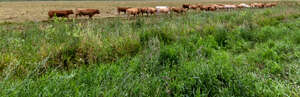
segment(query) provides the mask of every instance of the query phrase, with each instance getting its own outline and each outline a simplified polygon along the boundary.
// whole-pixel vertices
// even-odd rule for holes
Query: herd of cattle
[[[120,14],[123,12],[123,13],[128,15],[128,16],[132,15],[135,16],[147,14],[145,15],[149,16],[147,15],[152,15],[158,13],[164,13],[169,14],[170,12],[179,13],[185,13],[190,9],[194,10],[209,11],[215,11],[221,9],[227,9],[246,8],[263,8],[272,7],[277,5],[277,3],[256,3],[248,4],[242,3],[240,4],[212,4],[208,5],[198,4],[183,4],[182,7],[158,7],[154,8],[152,7],[136,8],[130,7],[117,7],[117,11],[119,15]],[[68,18],[71,14],[75,14],[75,18],[77,18],[79,16],[87,16],[90,18],[97,14],[100,14],[100,11],[97,9],[82,9],[76,8],[74,13],[73,10],[50,10],[48,13],[49,18],[51,18],[55,16],[58,17],[64,17]]]

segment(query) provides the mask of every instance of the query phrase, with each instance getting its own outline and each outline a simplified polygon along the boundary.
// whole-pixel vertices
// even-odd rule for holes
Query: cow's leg
[[[128,16],[128,21],[130,18],[130,14],[128,14],[127,18]]]
[[[134,14],[134,18],[137,18],[135,17],[139,14]]]
[[[91,18],[95,15],[92,14],[88,16],[90,17],[88,18],[93,19]]]

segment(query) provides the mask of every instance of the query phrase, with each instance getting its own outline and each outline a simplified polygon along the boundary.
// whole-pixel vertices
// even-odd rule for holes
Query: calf
[[[48,15],[50,19],[54,17],[54,16],[59,17],[64,17],[68,18],[70,14],[74,14],[73,11],[74,10],[50,10],[49,12],[48,10]]]
[[[91,18],[96,14],[100,14],[100,11],[97,9],[76,9],[76,10],[75,14],[76,12],[75,17],[76,18],[79,16],[89,16],[89,18]]]

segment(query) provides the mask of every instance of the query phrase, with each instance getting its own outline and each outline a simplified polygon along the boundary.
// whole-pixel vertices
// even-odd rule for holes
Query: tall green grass
[[[300,25],[300,10],[299,3],[292,2],[288,3],[280,3],[279,7],[263,9],[246,9],[230,11],[204,12],[192,12],[186,15],[181,15],[142,17],[130,20],[119,18],[88,20],[69,20],[59,19],[49,22],[29,22],[17,24],[1,24],[0,31],[0,95],[5,96],[112,96],[127,96],[131,97],[142,96],[158,97],[175,96],[204,96],[208,97],[217,96],[239,96],[268,97],[272,96],[276,97],[289,96],[296,97],[300,95]]]

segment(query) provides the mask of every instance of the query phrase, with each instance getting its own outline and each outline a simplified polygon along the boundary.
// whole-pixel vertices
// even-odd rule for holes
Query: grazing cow
[[[91,18],[96,14],[100,14],[100,11],[97,9],[76,9],[75,16],[76,19],[78,16],[89,16],[89,18]]]
[[[263,7],[271,7],[273,6],[269,3],[267,3],[263,5],[265,6]]]
[[[197,4],[195,5],[199,8],[203,6],[202,4]]]
[[[191,5],[190,4],[189,9],[192,9],[197,10],[198,6],[199,5]]]
[[[235,5],[224,5],[224,8],[227,9],[234,9],[238,7]]]
[[[164,13],[169,14],[170,12],[170,8],[159,8],[158,7],[157,12],[162,13]]]
[[[261,3],[254,6],[258,7],[256,8],[264,8],[264,4]]]
[[[209,6],[209,9],[207,10],[212,11],[216,11],[217,10],[216,6]]]
[[[213,11],[217,10],[220,6],[216,4],[211,4],[213,5],[209,5],[209,9],[207,10],[212,11]]]
[[[271,3],[271,5],[272,7],[277,5],[277,3]]]
[[[251,3],[250,6],[251,8],[255,8],[257,6],[254,6],[258,3]]]
[[[239,8],[250,8],[251,6],[247,4],[243,3],[236,5],[238,9]]]
[[[259,8],[264,8],[264,4],[262,3],[254,3],[249,6]]]
[[[124,12],[124,14],[126,14],[126,10],[132,7],[117,7],[118,14],[121,14],[119,13]]]
[[[182,8],[189,9],[190,8],[190,4],[184,4],[183,3]]]
[[[211,6],[201,6],[200,9],[201,10],[209,11],[209,7]]]
[[[50,10],[48,13],[49,18],[53,18],[55,16],[60,17],[64,17],[69,18],[67,17],[71,14],[75,14],[73,12],[73,10]]]
[[[277,5],[277,3],[268,3],[264,4],[264,7],[272,7]]]
[[[149,14],[153,15],[156,11],[156,9],[151,7],[148,7],[144,8],[140,8],[140,12],[143,16],[145,12],[146,13],[148,17]]]
[[[224,5],[219,5],[218,3],[215,7],[218,9],[224,9]]]
[[[140,11],[142,12],[140,12],[143,16],[144,14],[145,12],[148,16],[148,10],[147,12],[148,8],[140,8]]]
[[[187,10],[183,8],[170,7],[172,8],[170,8],[171,10],[172,11],[176,13],[186,13]]]
[[[128,17],[131,15],[135,16],[134,17],[138,15],[139,13],[140,15],[141,9],[139,8],[128,8],[130,9],[126,9],[126,13],[128,14]]]
[[[147,8],[147,13],[152,15],[156,13],[154,12],[158,11],[154,8],[150,7]]]

